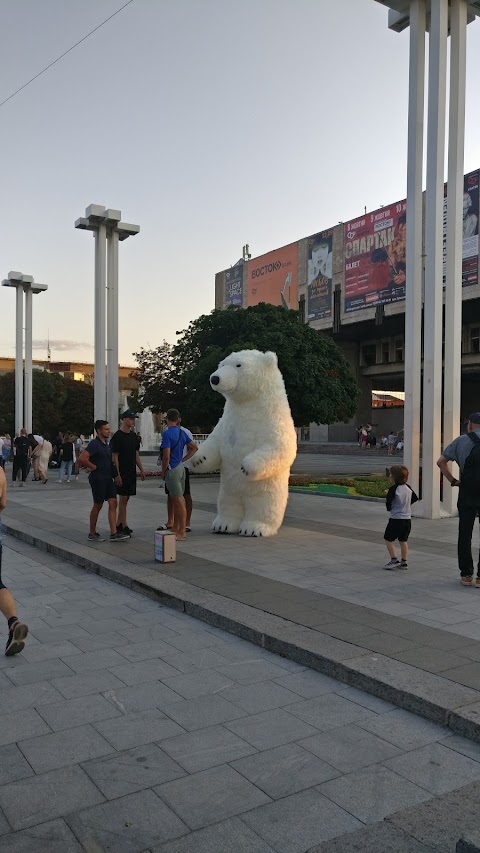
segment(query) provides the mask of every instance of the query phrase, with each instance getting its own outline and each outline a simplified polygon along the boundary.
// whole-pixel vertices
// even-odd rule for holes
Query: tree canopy
[[[171,405],[181,409],[183,421],[196,431],[208,431],[215,425],[223,410],[224,398],[210,388],[209,377],[221,360],[231,352],[243,349],[270,350],[276,352],[280,369],[283,375],[295,426],[301,426],[313,422],[326,424],[350,419],[356,411],[358,387],[350,366],[340,349],[331,338],[301,322],[297,311],[262,303],[245,309],[231,308],[214,311],[191,322],[173,347],[165,342],[155,350],[143,350],[135,354],[139,368],[135,375],[141,385],[138,401],[141,407],[150,406],[156,412],[165,412]]]
[[[87,383],[65,378],[60,374],[41,370],[33,370],[32,378],[33,418],[34,432],[52,435],[60,430],[89,435],[93,432],[93,387]],[[14,427],[15,373],[11,372],[0,377],[0,431],[13,435]]]

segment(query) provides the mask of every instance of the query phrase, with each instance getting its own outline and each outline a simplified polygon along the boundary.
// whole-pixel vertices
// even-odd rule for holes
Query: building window
[[[400,338],[395,341],[395,362],[399,363],[404,361],[403,339]]]
[[[384,364],[388,364],[390,360],[390,342],[388,341],[383,341],[382,344],[382,363]]]
[[[480,353],[480,327],[471,327],[470,334],[470,353]]]
[[[364,344],[361,348],[361,360],[362,366],[366,367],[375,365],[377,360],[376,345],[375,343],[371,344]]]
[[[305,295],[301,295],[299,298],[299,303],[298,308],[299,314],[299,318],[302,323],[305,323]]]

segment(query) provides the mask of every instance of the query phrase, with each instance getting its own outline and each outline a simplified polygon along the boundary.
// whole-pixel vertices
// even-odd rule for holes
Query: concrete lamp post
[[[108,420],[114,430],[118,427],[118,405],[119,401],[118,386],[118,243],[139,233],[141,227],[121,221],[121,211],[93,204],[85,210],[85,216],[76,220],[74,228],[92,231],[95,239],[95,341],[94,364],[94,417]]]
[[[15,369],[15,431],[17,435],[24,426],[28,433],[32,432],[32,411],[33,405],[32,382],[32,295],[48,290],[48,285],[34,282],[33,277],[19,272],[10,271],[7,278],[2,281],[3,286],[16,288],[16,346]],[[24,344],[23,335],[25,329],[25,370],[23,366],[23,348]],[[24,325],[24,298],[25,300],[25,327]]]
[[[462,214],[464,159],[466,58],[466,27],[480,12],[480,0],[375,0],[388,8],[388,27],[397,32],[410,28],[407,200],[405,340],[405,463],[411,472],[410,481],[414,489],[418,490],[420,470],[420,440],[422,435],[422,499],[414,513],[431,519],[454,514],[455,494],[449,484],[444,481],[443,501],[440,500],[440,475],[436,464],[442,445],[446,446],[459,433],[460,417],[462,274]],[[447,249],[446,286],[443,291],[443,229],[444,171],[447,87],[447,36],[451,38],[449,87]],[[425,226],[425,258],[422,247],[422,194],[424,139],[425,75],[425,41],[429,29],[429,60],[427,103]],[[445,345],[442,406],[442,306],[445,298]],[[422,319],[422,261],[425,265],[425,288]],[[422,374],[422,322],[424,343],[423,362],[423,414],[421,404]]]

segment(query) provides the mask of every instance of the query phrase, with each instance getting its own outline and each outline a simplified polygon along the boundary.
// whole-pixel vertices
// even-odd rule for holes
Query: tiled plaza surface
[[[453,852],[457,838],[478,826],[478,800],[480,792],[480,745],[452,734],[446,729],[170,609],[9,537],[4,550],[4,576],[17,598],[19,614],[29,622],[31,634],[23,655],[0,659],[0,850],[10,853],[308,853],[378,853],[386,849],[400,853]],[[83,510],[86,503],[81,491],[67,502],[47,486],[42,493],[42,511],[55,501],[65,525],[70,524],[74,499]],[[22,501],[39,500],[33,489],[23,490]]]

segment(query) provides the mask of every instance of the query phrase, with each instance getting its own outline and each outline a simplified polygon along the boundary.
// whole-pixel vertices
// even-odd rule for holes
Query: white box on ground
[[[176,562],[176,539],[175,534],[171,531],[155,531],[154,544],[155,542],[155,560],[162,563],[172,562]]]

